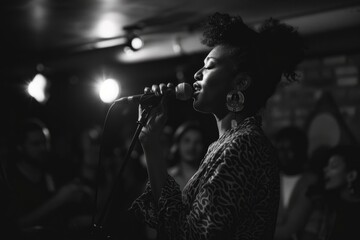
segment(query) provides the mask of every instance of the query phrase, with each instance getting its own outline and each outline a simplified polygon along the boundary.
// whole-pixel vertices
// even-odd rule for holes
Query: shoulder
[[[240,168],[242,172],[255,171],[259,172],[262,171],[267,171],[270,169],[276,169],[277,163],[276,153],[273,147],[268,139],[263,134],[256,132],[241,132],[241,131],[234,134],[227,142],[226,146],[221,153],[223,157],[224,164],[232,168],[240,170]]]
[[[261,129],[256,129],[250,130],[246,129],[245,131],[241,130],[236,132],[232,138],[231,143],[229,146],[231,148],[243,157],[261,158],[261,159],[269,157],[275,157],[276,152],[271,142],[270,141]]]

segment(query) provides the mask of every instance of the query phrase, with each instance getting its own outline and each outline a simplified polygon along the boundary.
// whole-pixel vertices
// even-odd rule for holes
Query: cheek
[[[33,156],[37,155],[38,151],[39,152],[37,148],[32,146],[27,147],[29,146],[25,147],[24,149],[24,151],[27,155],[31,156]]]
[[[328,176],[327,182],[326,186],[329,188],[337,188],[345,185],[346,183],[346,179],[345,175],[340,172],[334,172]]]
[[[182,154],[186,151],[186,147],[185,144],[180,144],[179,146],[179,150],[180,154]]]
[[[180,142],[179,147],[179,151],[181,155],[188,154],[186,153],[190,150],[188,149],[191,149],[191,143],[186,141],[182,142]]]
[[[203,111],[206,112],[215,113],[226,109],[226,98],[227,92],[226,92],[219,88],[213,87],[208,87],[208,85],[205,89],[205,86],[202,92],[194,102],[193,107],[197,110]]]

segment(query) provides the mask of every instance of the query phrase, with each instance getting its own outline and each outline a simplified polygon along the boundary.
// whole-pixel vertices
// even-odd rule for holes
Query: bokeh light
[[[106,80],[100,83],[98,87],[99,92],[99,96],[102,101],[106,103],[110,103],[114,101],[116,99],[120,92],[120,87],[117,81],[113,79],[106,79]]]
[[[101,38],[111,38],[119,36],[121,33],[121,29],[118,24],[122,22],[118,14],[113,13],[109,13],[105,15],[98,21],[95,30],[96,35]]]
[[[33,79],[28,85],[27,90],[28,94],[34,98],[40,103],[44,103],[47,101],[48,97],[46,90],[47,84],[48,84],[46,79],[43,75],[39,73]]]
[[[142,39],[138,37],[134,37],[131,41],[131,48],[136,51],[137,50],[141,49],[143,46],[143,41]]]

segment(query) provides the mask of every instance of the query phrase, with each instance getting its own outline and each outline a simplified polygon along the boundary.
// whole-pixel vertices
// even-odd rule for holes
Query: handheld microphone
[[[129,102],[138,104],[149,105],[155,105],[159,103],[162,97],[163,96],[157,96],[153,93],[145,93],[147,94],[142,94],[134,95],[126,97],[123,97],[119,99],[115,100],[115,102]],[[187,83],[179,83],[175,88],[175,92],[170,95],[172,96],[179,100],[185,101],[191,99],[193,95],[194,91],[191,85]]]

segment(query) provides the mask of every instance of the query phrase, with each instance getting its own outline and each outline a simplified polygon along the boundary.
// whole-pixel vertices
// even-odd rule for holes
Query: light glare
[[[113,38],[120,35],[121,33],[121,29],[117,23],[122,22],[118,14],[113,13],[109,13],[101,17],[96,26],[95,33],[98,37],[103,38]]]
[[[131,40],[131,45],[133,49],[138,50],[141,48],[142,48],[143,44],[142,38],[141,40],[139,37],[136,37]]]
[[[99,91],[99,96],[102,101],[106,103],[109,103],[114,101],[117,97],[120,91],[118,83],[113,79],[107,79],[100,84]]]
[[[46,78],[41,74],[37,74],[33,79],[28,85],[27,90],[29,95],[36,99],[38,102],[43,103],[47,100],[47,97],[45,91],[47,84]]]

